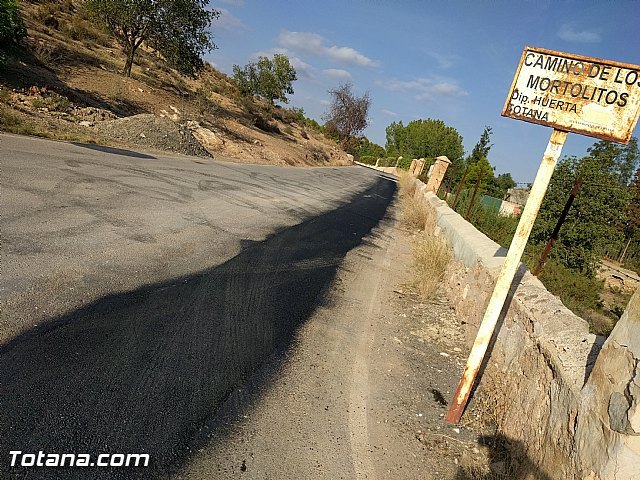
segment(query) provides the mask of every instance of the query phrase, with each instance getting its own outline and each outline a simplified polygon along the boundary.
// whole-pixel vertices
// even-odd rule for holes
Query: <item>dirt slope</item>
[[[170,68],[150,50],[142,48],[136,58],[132,78],[122,77],[123,56],[117,44],[106,32],[98,29],[83,9],[81,3],[68,0],[49,0],[45,2],[21,2],[21,8],[28,31],[23,50],[17,58],[10,59],[5,72],[0,73],[0,130],[17,133],[135,148],[167,149],[166,134],[169,138],[182,130],[186,145],[179,142],[168,150],[192,154],[191,135],[214,157],[243,162],[288,165],[342,165],[351,163],[344,152],[324,136],[302,115],[289,109],[274,106],[257,99],[242,97],[228,77],[207,64],[197,79],[185,78]],[[161,121],[152,121],[147,117],[124,121],[119,120],[141,114],[151,115],[172,120],[176,127]],[[159,130],[128,135],[121,132],[130,128],[136,132],[151,125]]]

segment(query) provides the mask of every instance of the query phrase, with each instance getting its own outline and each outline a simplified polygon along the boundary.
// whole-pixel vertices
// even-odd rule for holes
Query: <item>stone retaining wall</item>
[[[485,369],[480,379],[480,388],[493,399],[499,431],[513,444],[520,445],[521,455],[531,463],[530,478],[608,480],[640,479],[640,290],[635,293],[625,313],[607,340],[589,333],[587,322],[573,314],[521,265],[518,287],[510,293],[507,310],[498,322],[498,333]],[[447,292],[458,316],[467,326],[467,347],[471,346],[506,253],[504,249],[481,233],[416,180],[416,197],[423,199],[429,215],[426,232],[444,236],[451,247],[455,258],[446,275]],[[388,173],[396,173],[394,168],[378,168]]]

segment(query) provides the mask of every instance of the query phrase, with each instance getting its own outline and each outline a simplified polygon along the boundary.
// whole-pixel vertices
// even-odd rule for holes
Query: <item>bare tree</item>
[[[324,116],[329,132],[333,131],[344,146],[351,140],[361,134],[368,125],[368,115],[371,102],[370,96],[368,92],[358,98],[353,92],[353,86],[349,81],[332,90],[327,91],[331,97],[331,100],[328,111]]]

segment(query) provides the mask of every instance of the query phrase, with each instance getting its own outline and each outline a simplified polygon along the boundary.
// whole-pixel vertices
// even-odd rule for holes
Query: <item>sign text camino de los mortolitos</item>
[[[550,126],[557,129],[625,143],[629,141],[637,120],[640,107],[640,66],[586,57],[537,48],[525,47],[512,86],[501,115],[526,121]]]

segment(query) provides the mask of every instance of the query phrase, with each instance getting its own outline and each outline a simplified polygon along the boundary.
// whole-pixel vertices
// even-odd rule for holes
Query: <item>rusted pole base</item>
[[[567,132],[554,129],[532,187],[530,194],[500,273],[463,373],[445,420],[451,423],[458,423],[466,407],[471,390],[491,339],[500,313],[503,307],[531,231],[566,138]]]

